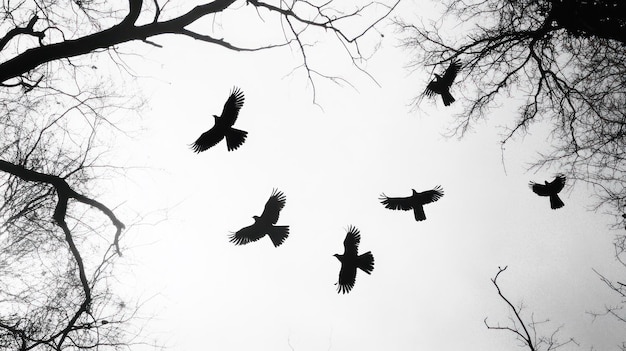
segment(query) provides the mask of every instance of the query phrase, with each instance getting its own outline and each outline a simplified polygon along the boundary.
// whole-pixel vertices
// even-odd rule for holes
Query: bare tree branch
[[[119,248],[119,237],[125,226],[115,215],[109,208],[99,202],[73,190],[65,180],[61,177],[42,173],[30,170],[18,165],[13,164],[0,159],[0,170],[14,175],[24,180],[49,184],[53,186],[57,193],[58,201],[54,213],[53,218],[58,225],[68,234],[69,230],[65,223],[65,218],[67,210],[68,200],[73,199],[96,208],[105,214],[116,228],[116,232],[114,241],[119,254],[121,255]]]
[[[497,273],[491,280],[497,290],[499,296],[506,303],[513,315],[510,319],[510,325],[501,326],[500,324],[495,325],[491,325],[487,322],[487,318],[484,319],[484,323],[489,330],[503,330],[514,334],[517,340],[521,341],[523,346],[532,351],[541,351],[545,346],[545,351],[555,350],[571,343],[578,345],[575,340],[571,338],[564,342],[559,342],[556,334],[560,331],[560,327],[556,328],[549,336],[540,336],[537,332],[537,326],[549,321],[548,320],[537,322],[531,314],[530,322],[526,322],[522,317],[522,306],[517,307],[511,303],[509,299],[504,295],[499,286],[497,280],[501,273],[505,271],[509,266],[503,268],[499,267]]]
[[[22,75],[44,63],[64,58],[68,58],[92,52],[97,50],[111,47],[115,45],[135,40],[145,40],[146,38],[162,34],[169,34],[182,33],[185,27],[206,15],[222,11],[236,0],[217,0],[207,4],[197,6],[186,13],[174,19],[162,22],[156,22],[136,27],[134,23],[141,7],[142,0],[130,0],[131,12],[121,23],[105,30],[73,40],[68,40],[58,43],[32,48],[19,55],[0,64],[0,82]]]
[[[38,38],[44,38],[44,32],[37,32],[33,30],[34,26],[38,19],[39,19],[37,15],[34,15],[25,27],[18,27],[14,28],[7,33],[4,37],[0,38],[0,51],[2,51],[9,41],[15,37],[21,34],[26,34],[34,36]]]

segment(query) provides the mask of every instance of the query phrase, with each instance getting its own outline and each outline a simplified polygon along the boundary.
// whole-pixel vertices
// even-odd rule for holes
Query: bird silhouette
[[[379,199],[386,208],[394,210],[405,210],[403,211],[414,210],[415,221],[422,221],[426,219],[426,216],[423,207],[424,204],[435,202],[444,195],[443,188],[438,185],[432,190],[421,192],[416,192],[413,188],[412,190],[413,194],[408,197],[388,197],[383,193]]]
[[[374,268],[374,258],[370,250],[362,255],[358,255],[358,246],[360,242],[360,232],[355,226],[349,226],[348,231],[344,240],[344,255],[334,254],[333,256],[337,258],[341,263],[338,282],[334,285],[338,285],[337,293],[349,293],[354,286],[358,268],[370,275]]]
[[[532,190],[532,191],[540,196],[549,196],[551,209],[556,209],[560,208],[564,206],[563,202],[558,195],[558,194],[564,187],[566,180],[565,175],[559,174],[552,182],[544,181],[545,185],[533,182],[529,182],[529,186]]]
[[[267,234],[270,238],[275,247],[280,246],[285,240],[289,234],[289,226],[274,226],[279,219],[279,214],[286,202],[286,198],[283,192],[274,189],[271,196],[266,203],[263,212],[260,216],[253,216],[255,223],[232,234],[229,241],[237,245],[243,245],[260,239]]]
[[[215,122],[214,126],[206,132],[201,135],[191,146],[192,150],[197,153],[204,151],[212,147],[225,138],[228,151],[234,150],[243,144],[247,136],[247,132],[242,130],[236,129],[232,127],[236,121],[240,110],[244,103],[244,94],[239,88],[234,87],[228,99],[224,105],[221,116],[213,115]]]
[[[441,94],[443,102],[445,106],[448,106],[455,101],[449,90],[455,79],[461,67],[461,63],[459,59],[455,59],[451,61],[449,66],[443,74],[443,76],[434,73],[435,79],[428,84],[426,89],[423,94],[426,96],[431,97],[437,94]]]

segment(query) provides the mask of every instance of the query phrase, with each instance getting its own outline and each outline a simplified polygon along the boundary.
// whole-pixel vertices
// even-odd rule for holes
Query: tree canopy
[[[489,111],[503,101],[518,101],[516,117],[512,120],[498,121],[508,129],[502,137],[503,146],[516,136],[523,136],[535,123],[546,122],[551,126],[549,141],[552,147],[543,151],[532,167],[553,169],[555,173],[565,172],[569,179],[581,181],[592,185],[598,197],[598,207],[606,205],[620,224],[626,203],[626,109],[626,32],[625,3],[619,0],[573,1],[558,0],[464,1],[446,1],[444,15],[438,21],[415,24],[397,18],[396,23],[404,35],[403,44],[415,54],[412,65],[420,69],[445,65],[459,58],[464,63],[459,74],[460,83],[469,91],[463,99],[463,111],[459,113],[451,131],[452,135],[462,136],[479,120],[489,118]]]
[[[591,185],[597,199],[595,209],[604,209],[615,218],[616,239],[614,243],[616,258],[624,267],[626,211],[626,14],[626,2],[619,0],[483,0],[468,1],[452,0],[446,2],[442,17],[432,22],[411,23],[401,19],[394,20],[403,35],[403,45],[414,53],[412,66],[418,69],[433,69],[461,59],[463,65],[459,73],[460,85],[464,88],[465,96],[458,98],[463,106],[451,128],[450,135],[464,136],[476,122],[490,118],[490,112],[502,104],[516,104],[517,112],[512,119],[497,121],[507,128],[501,139],[502,148],[516,137],[523,137],[535,127],[549,125],[548,146],[531,165],[531,169],[549,169],[556,173],[565,173],[560,184],[554,186],[563,188],[565,178]],[[491,328],[512,331],[524,345],[533,350],[540,348],[531,342],[547,343],[547,349],[555,349],[568,343],[560,344],[550,337],[537,339],[535,330],[529,333],[517,309],[502,295],[496,281],[503,268],[492,281],[513,312],[512,326],[486,325]],[[602,281],[620,297],[625,296],[625,285],[596,272]],[[594,315],[611,315],[621,322],[625,322],[620,303]],[[563,203],[554,198],[553,209]]]

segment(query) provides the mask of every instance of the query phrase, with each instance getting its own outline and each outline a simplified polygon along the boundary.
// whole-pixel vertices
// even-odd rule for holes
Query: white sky
[[[553,178],[558,169],[532,174],[525,170],[538,151],[546,150],[544,125],[535,125],[530,136],[509,145],[504,156],[507,173],[503,168],[497,127],[512,120],[514,112],[508,105],[493,111],[488,122],[476,125],[475,131],[460,140],[441,137],[461,108],[463,92],[456,88],[452,92],[459,102],[445,109],[440,101],[423,103],[421,112],[411,112],[408,103],[423,90],[427,74],[406,72],[409,54],[400,48],[391,26],[381,28],[385,35],[379,52],[368,62],[367,70],[380,82],[380,88],[355,70],[341,72],[359,91],[316,78],[317,98],[323,110],[311,103],[311,90],[301,70],[288,74],[300,63],[298,54],[285,49],[256,53],[238,53],[186,38],[169,36],[153,39],[164,46],[163,50],[136,43],[121,48],[138,51],[149,59],[129,60],[139,74],[151,77],[142,80],[148,104],[140,124],[146,131],[132,140],[119,139],[121,163],[149,168],[128,170],[128,177],[110,181],[114,188],[104,203],[124,203],[122,208],[147,215],[146,223],[164,217],[158,209],[168,209],[166,219],[152,226],[135,226],[122,237],[128,247],[120,261],[120,285],[129,297],[148,300],[140,313],[152,317],[144,332],[174,350],[292,350],[399,350],[514,350],[518,344],[510,333],[487,330],[482,321],[507,323],[508,310],[490,281],[500,266],[509,266],[498,282],[510,301],[526,305],[526,318],[533,312],[536,320],[552,320],[538,329],[545,336],[561,325],[561,341],[573,336],[584,349],[612,350],[621,339],[613,319],[592,320],[586,311],[598,311],[615,298],[591,270],[615,274],[610,218],[587,210],[592,203],[585,184],[568,185],[562,195],[566,207],[550,211],[548,199],[535,196],[526,183]],[[247,141],[235,152],[227,152],[224,142],[201,154],[194,154],[187,146],[213,125],[212,114],[219,114],[233,85],[242,88],[246,98],[236,126],[249,132]],[[291,235],[280,248],[274,248],[268,238],[242,247],[228,243],[228,234],[252,223],[252,216],[260,214],[274,187],[283,191],[288,199],[277,224],[290,225]],[[371,277],[359,271],[355,287],[349,295],[338,295],[335,288],[340,265],[332,255],[343,251],[343,240],[349,224],[361,229],[361,252],[372,251],[376,265]],[[410,212],[386,210],[378,201],[378,195],[409,196],[412,188],[421,191],[442,186],[446,196],[425,207],[427,221],[417,223]],[[418,5],[408,1],[397,13],[416,13]],[[332,58],[335,51],[320,46],[320,54]]]

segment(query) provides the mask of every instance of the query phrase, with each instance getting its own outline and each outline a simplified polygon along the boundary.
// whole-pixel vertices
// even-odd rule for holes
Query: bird
[[[245,142],[248,132],[234,128],[233,126],[237,119],[239,112],[243,105],[245,97],[242,91],[238,88],[234,86],[229,97],[224,105],[221,116],[213,115],[215,122],[213,127],[201,135],[191,146],[192,150],[197,153],[202,152],[212,147],[225,138],[228,151],[232,151],[240,147]]]
[[[530,181],[529,186],[532,190],[532,191],[540,196],[549,196],[551,209],[558,209],[564,206],[563,202],[558,195],[558,194],[564,187],[566,181],[566,177],[562,174],[558,174],[552,182],[544,181],[545,184],[541,184]]]
[[[426,219],[426,216],[422,205],[434,202],[440,199],[444,194],[443,188],[438,184],[434,189],[422,192],[418,192],[414,189],[412,189],[412,195],[408,197],[388,197],[383,193],[379,199],[386,208],[394,210],[405,210],[403,211],[413,210],[415,219],[417,221],[422,221]]]
[[[443,102],[445,106],[449,106],[451,104],[455,101],[449,90],[455,79],[461,67],[461,62],[457,59],[453,59],[448,67],[442,76],[435,74],[435,79],[428,84],[426,89],[423,94],[426,96],[431,97],[439,93],[442,97]]]
[[[344,294],[349,293],[355,284],[357,269],[358,268],[370,275],[374,268],[374,258],[370,250],[362,255],[358,255],[358,246],[360,242],[360,232],[355,226],[349,226],[344,242],[344,255],[336,254],[332,255],[337,258],[341,263],[338,281],[335,285],[338,285],[337,292]]]
[[[286,202],[286,197],[283,192],[273,189],[272,194],[266,203],[261,216],[252,216],[255,222],[251,225],[243,228],[236,232],[231,234],[229,241],[237,245],[244,245],[260,239],[267,234],[275,247],[280,246],[289,235],[289,226],[277,226],[275,225],[279,218],[279,214]]]

